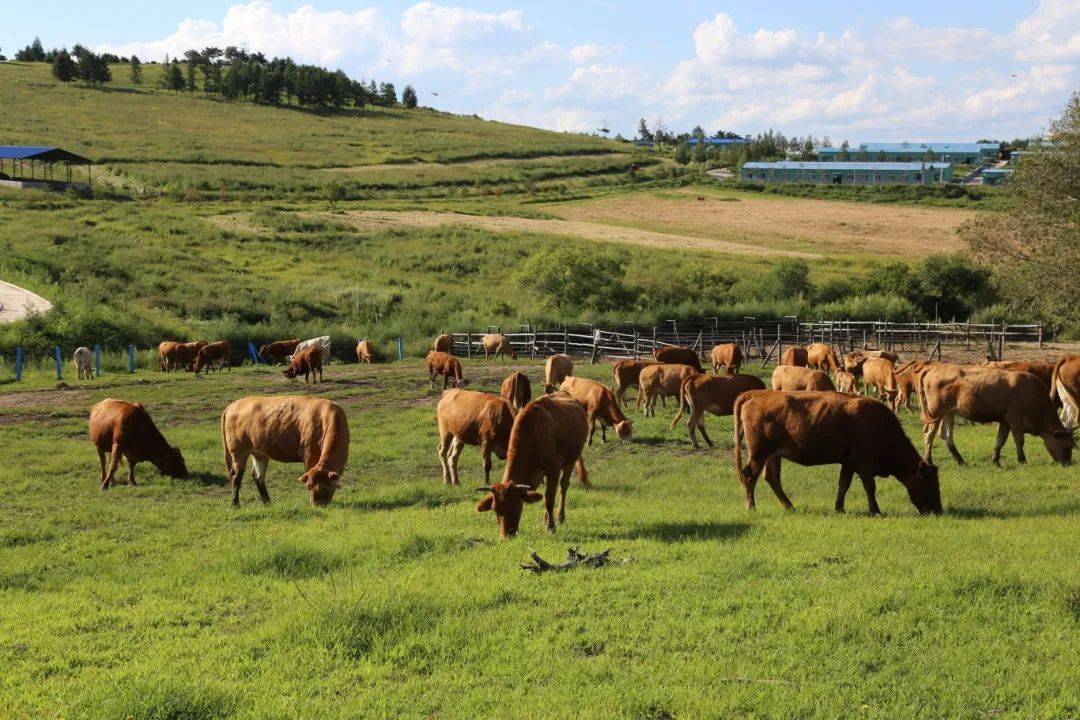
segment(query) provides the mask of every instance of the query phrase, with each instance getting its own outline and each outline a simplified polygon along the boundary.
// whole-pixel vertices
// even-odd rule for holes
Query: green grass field
[[[631,443],[598,443],[584,454],[595,487],[571,486],[566,523],[554,536],[541,530],[542,510],[528,506],[519,538],[499,542],[494,517],[473,511],[481,472],[474,447],[461,457],[462,488],[445,488],[439,479],[433,411],[437,397],[418,362],[364,367],[334,364],[317,390],[285,381],[274,369],[248,368],[198,381],[189,375],[115,374],[57,391],[45,379],[0,389],[0,515],[0,707],[5,717],[184,718],[705,718],[1074,718],[1080,710],[1080,522],[1080,475],[1052,464],[1037,439],[1029,439],[1030,466],[1019,468],[1007,446],[1003,470],[989,465],[993,428],[960,426],[956,440],[971,464],[959,469],[939,447],[945,516],[919,517],[894,479],[878,481],[884,518],[868,517],[861,487],[852,487],[846,516],[831,512],[838,469],[785,466],[785,484],[798,509],[785,514],[761,482],[758,512],[744,512],[730,456],[731,418],[709,419],[718,450],[692,452],[684,427],[668,430],[673,407],[646,421],[634,414],[636,437]],[[223,472],[218,417],[225,404],[245,394],[314,392],[342,403],[349,415],[353,441],[344,485],[328,508],[314,509],[296,480],[299,466],[270,465],[270,506],[246,483],[240,510],[231,509]],[[192,477],[174,481],[140,465],[137,486],[98,490],[96,455],[85,434],[89,405],[106,396],[142,401],[186,458]],[[534,576],[517,568],[530,548],[557,562],[572,544],[590,552],[610,548],[617,562],[607,568]],[[473,388],[494,390],[511,367],[475,361],[464,366]],[[577,371],[606,381],[610,366],[597,364]],[[914,415],[902,415],[910,437],[919,436]],[[540,364],[520,365],[537,382]]]

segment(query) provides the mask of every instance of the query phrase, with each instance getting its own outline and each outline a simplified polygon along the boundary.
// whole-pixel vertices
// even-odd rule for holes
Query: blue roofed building
[[[865,162],[859,161],[839,162],[812,162],[780,161],[776,162],[745,162],[740,172],[740,180],[754,182],[783,182],[840,185],[917,184],[925,185],[953,181],[953,167],[950,163],[899,162]]]
[[[706,137],[705,138],[691,137],[686,141],[688,145],[692,147],[696,146],[702,141],[707,147],[728,147],[736,145],[748,144],[752,142],[752,138],[747,137],[743,138],[728,138]]]
[[[932,158],[932,162],[979,165],[989,162],[997,158],[1000,149],[998,143],[973,143],[939,142],[916,143],[868,142],[846,148],[847,159],[852,160],[879,162],[918,162]],[[835,161],[844,155],[845,149],[834,147],[818,149],[819,159],[823,161]]]

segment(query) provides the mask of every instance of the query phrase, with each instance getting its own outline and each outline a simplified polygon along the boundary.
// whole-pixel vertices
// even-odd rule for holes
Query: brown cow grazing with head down
[[[1032,374],[977,366],[963,366],[941,363],[928,367],[920,374],[919,391],[923,414],[926,460],[931,463],[933,440],[939,432],[953,457],[961,465],[964,461],[954,444],[953,431],[955,417],[959,415],[975,423],[998,423],[998,432],[991,462],[1000,466],[1000,451],[1011,431],[1019,463],[1025,463],[1024,434],[1040,435],[1053,461],[1069,465],[1075,438],[1062,424],[1041,381]]]
[[[572,360],[568,355],[562,354],[555,354],[548,357],[545,366],[545,393],[553,393],[559,387],[565,378],[573,374],[574,365]]]
[[[269,460],[286,463],[304,463],[305,472],[298,480],[309,488],[311,504],[328,505],[340,485],[340,478],[347,464],[349,449],[349,429],[346,414],[338,404],[327,399],[301,396],[277,396],[273,397],[248,397],[235,401],[226,407],[221,416],[221,425],[226,471],[232,485],[232,506],[238,506],[242,479],[249,456],[253,459],[253,478],[263,503],[271,501],[266,486],[266,473]]]
[[[842,368],[835,349],[831,345],[824,343],[812,343],[806,347],[807,355],[807,367],[827,372],[834,372]]]
[[[728,343],[726,344],[719,344],[713,347],[710,353],[713,373],[718,374],[723,367],[727,374],[737,374],[739,371],[743,362],[743,357],[742,352],[737,343]]]
[[[297,377],[302,373],[306,384],[310,373],[313,385],[323,380],[323,368],[322,364],[323,358],[322,349],[316,345],[312,345],[300,350],[293,355],[290,366],[283,371],[283,375],[287,378],[292,379]]]
[[[453,334],[443,334],[436,337],[430,349],[432,351],[452,354],[453,348]]]
[[[197,376],[204,368],[208,370],[219,370],[226,367],[231,373],[231,347],[227,341],[217,341],[206,345],[197,351],[194,366],[194,371]]]
[[[531,399],[531,383],[526,375],[520,372],[513,372],[505,378],[501,385],[501,397],[509,402],[514,414],[518,413]]]
[[[755,508],[754,489],[763,469],[767,482],[785,509],[792,509],[792,503],[781,487],[781,459],[808,466],[841,464],[835,510],[843,513],[845,497],[854,475],[858,474],[866,491],[870,514],[881,513],[876,498],[876,477],[893,476],[904,485],[912,503],[920,513],[942,513],[938,469],[922,460],[894,414],[882,404],[871,399],[831,392],[782,392],[762,390],[743,393],[736,402],[734,413],[734,463],[743,488],[746,509]],[[747,449],[747,463],[742,463],[742,444],[744,436]]]
[[[429,375],[429,387],[435,388],[435,378],[441,375],[444,379],[443,391],[450,385],[459,388],[464,387],[465,383],[460,362],[454,356],[442,351],[430,351],[426,358]]]
[[[874,389],[881,401],[888,405],[895,412],[897,397],[899,392],[894,370],[894,365],[892,361],[883,357],[867,357],[862,365],[863,394],[869,396],[870,389]]]
[[[179,360],[183,368],[188,371],[192,371],[199,351],[209,343],[202,341],[195,341],[180,344],[180,355]]]
[[[1050,397],[1052,402],[1061,404],[1063,408],[1062,415],[1062,420],[1065,427],[1070,430],[1080,427],[1080,355],[1064,356],[1055,364],[1052,375]]]
[[[180,450],[168,444],[142,405],[115,399],[104,399],[91,408],[89,419],[89,435],[98,452],[100,464],[100,481],[102,490],[109,489],[122,456],[128,462],[128,485],[135,485],[135,467],[138,462],[149,461],[164,475],[175,478],[187,478],[187,469]]]
[[[683,382],[688,378],[700,373],[692,367],[684,364],[657,363],[642,369],[639,378],[638,407],[647,417],[655,415],[655,403],[657,397],[678,397]]]
[[[699,372],[703,371],[697,352],[691,348],[686,346],[673,347],[669,346],[654,348],[653,355],[654,359],[659,363],[672,364],[680,364],[692,367]]]
[[[632,424],[621,411],[612,391],[601,383],[590,379],[571,376],[565,379],[559,389],[568,393],[581,404],[586,411],[589,427],[588,444],[591,446],[597,422],[599,422],[602,433],[602,440],[606,443],[606,427],[613,427],[618,437],[623,440],[629,440],[632,435]]]
[[[189,343],[167,341],[159,344],[159,366],[167,372],[171,372],[179,369],[188,370],[192,369],[199,349],[205,346],[206,342],[200,341]]]
[[[700,447],[696,437],[698,430],[710,448],[714,446],[705,429],[703,418],[706,412],[719,416],[731,415],[737,398],[745,391],[760,389],[765,389],[765,385],[758,377],[736,374],[721,376],[696,375],[683,381],[680,392],[680,408],[671,425],[673,430],[682,416],[684,404],[691,411],[688,423],[690,438],[695,448]]]
[[[163,341],[158,345],[159,357],[159,370],[169,372],[170,359],[174,357],[177,349],[181,343],[173,341]]]
[[[296,350],[297,346],[301,343],[301,339],[291,339],[287,340],[276,341],[260,346],[258,353],[260,358],[267,363],[272,363],[280,361],[286,361]]]
[[[657,363],[651,360],[640,360],[629,359],[616,362],[612,368],[613,379],[612,386],[617,401],[621,406],[625,406],[624,394],[629,387],[639,388],[639,378],[641,372],[644,368]]]
[[[499,334],[491,334],[483,336],[481,340],[481,344],[484,350],[485,358],[492,356],[498,357],[499,355],[508,356],[513,359],[517,359],[517,353],[513,348],[509,340],[505,335]]]
[[[487,393],[456,389],[445,390],[437,406],[436,416],[440,442],[438,450],[444,484],[459,485],[457,466],[460,455],[465,445],[480,446],[485,483],[490,483],[491,457],[493,451],[501,460],[506,458],[510,435],[514,420],[514,414],[508,402],[502,398]]]
[[[807,367],[808,361],[807,350],[803,347],[790,347],[783,352],[779,362],[779,366],[788,366]]]
[[[375,345],[369,340],[366,339],[359,341],[356,347],[357,362],[371,364],[375,362]]]
[[[580,481],[587,486],[587,474],[580,456],[587,440],[588,424],[586,413],[579,403],[567,394],[560,392],[541,396],[527,405],[515,419],[510,438],[506,464],[502,481],[480,489],[487,493],[476,505],[477,512],[494,511],[498,519],[500,537],[509,538],[517,533],[524,504],[539,501],[542,497],[545,502],[544,524],[548,530],[554,532],[556,519],[555,506],[556,491],[560,489],[561,499],[557,518],[560,523],[565,522],[565,503],[571,474],[576,464]],[[535,490],[544,479],[547,486],[543,495]]]
[[[821,371],[799,366],[778,365],[772,373],[771,382],[772,390],[793,391],[835,391],[836,389],[828,375]]]

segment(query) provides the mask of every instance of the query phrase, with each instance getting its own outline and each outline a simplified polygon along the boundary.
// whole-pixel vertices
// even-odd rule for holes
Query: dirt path
[[[48,312],[53,307],[50,302],[32,292],[0,280],[0,323],[8,323],[20,320],[31,314]]]

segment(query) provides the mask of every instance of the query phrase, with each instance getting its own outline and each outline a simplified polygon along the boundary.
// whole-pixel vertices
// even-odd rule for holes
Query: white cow
[[[313,346],[319,346],[321,351],[323,362],[328,362],[331,354],[331,341],[330,336],[322,336],[302,341],[296,348],[293,354],[295,355],[305,348]],[[292,356],[289,356],[288,363],[292,363]]]
[[[78,379],[93,379],[94,375],[93,364],[93,355],[90,349],[86,347],[78,347],[73,354],[73,361],[77,371]]]

